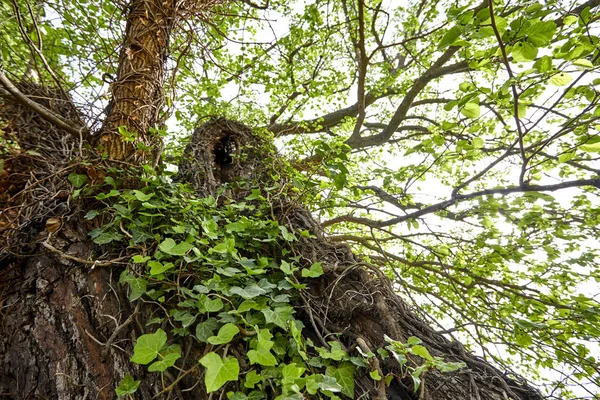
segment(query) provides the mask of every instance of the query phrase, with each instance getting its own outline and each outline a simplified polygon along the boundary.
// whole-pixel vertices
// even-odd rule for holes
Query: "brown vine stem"
[[[52,111],[40,104],[30,99],[19,90],[6,76],[0,68],[0,83],[10,95],[11,95],[20,103],[38,113],[42,117],[59,128],[62,129],[71,134],[76,138],[79,139],[82,133],[87,131],[86,127],[83,126],[79,127],[74,127],[72,122],[70,123],[62,118]]]
[[[488,0],[488,3],[490,11],[490,17],[491,25],[500,48],[502,55],[503,62],[506,67],[509,76],[510,84],[513,96],[513,112],[517,130],[520,152],[522,160],[522,166],[519,181],[519,186],[523,186],[525,181],[524,177],[527,170],[527,165],[528,161],[524,151],[523,136],[524,136],[518,110],[519,98],[519,94],[516,87],[515,77],[511,68],[510,65],[505,46],[497,27],[494,13],[493,0]]]
[[[92,269],[96,267],[106,267],[111,266],[116,263],[124,260],[130,258],[129,256],[120,257],[112,260],[106,261],[102,261],[96,260],[94,261],[86,260],[73,256],[64,253],[47,242],[50,238],[50,234],[48,239],[41,244],[50,251],[59,255],[63,258],[72,261],[87,265],[91,265]]]
[[[381,379],[377,383],[376,381],[377,394],[374,398],[378,400],[385,400],[386,398],[385,381],[384,376],[377,358],[374,354],[373,357],[369,358],[368,361],[370,365],[373,369],[377,371]],[[373,353],[369,347],[366,342],[361,336],[356,339],[357,346],[358,345],[362,351],[366,354]]]

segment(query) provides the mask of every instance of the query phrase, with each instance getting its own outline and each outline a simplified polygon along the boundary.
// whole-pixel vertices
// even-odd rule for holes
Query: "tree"
[[[593,398],[598,388],[597,344],[600,331],[596,285],[600,275],[597,261],[599,169],[596,20],[598,1],[454,4],[437,1],[398,6],[364,0],[317,2],[311,4],[132,1],[128,4],[61,1],[50,3],[15,0],[3,5],[2,140],[2,309],[0,388],[5,397],[111,397],[135,393],[136,397],[205,395],[224,390],[232,398],[335,396],[386,398],[542,398],[519,375],[531,378],[548,398]],[[197,128],[184,152],[172,137],[161,152],[168,117],[183,131]],[[180,164],[176,180],[189,186],[170,183],[172,164]],[[274,155],[273,136],[284,157]]]

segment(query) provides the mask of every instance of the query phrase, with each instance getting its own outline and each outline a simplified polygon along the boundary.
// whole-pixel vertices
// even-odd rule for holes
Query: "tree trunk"
[[[12,123],[7,132],[18,142],[35,150],[44,143],[44,138],[57,136],[39,156],[23,151],[7,150],[10,156],[0,177],[0,188],[6,188],[6,194],[1,197],[0,238],[0,397],[12,399],[113,399],[116,388],[127,371],[143,382],[134,398],[151,399],[164,387],[157,374],[152,374],[130,362],[133,341],[143,333],[151,311],[145,305],[133,310],[117,278],[120,272],[119,263],[105,267],[90,261],[106,254],[121,259],[121,247],[98,248],[86,237],[91,227],[83,218],[89,206],[69,199],[72,188],[66,178],[72,173],[78,173],[90,181],[103,182],[93,164],[69,164],[69,159],[76,153],[77,143],[68,133],[50,126],[33,112],[21,118],[28,111],[8,102],[2,106],[7,120]],[[459,343],[450,342],[418,319],[402,300],[394,294],[387,279],[353,254],[348,247],[328,241],[320,227],[303,207],[290,202],[274,205],[276,216],[285,226],[309,231],[315,237],[301,239],[302,257],[307,262],[321,261],[326,273],[302,294],[303,301],[295,307],[306,328],[302,334],[317,343],[335,333],[348,352],[373,351],[385,345],[385,335],[402,342],[411,336],[419,336],[432,354],[448,361],[464,361],[469,368],[446,374],[433,370],[426,373],[419,393],[415,393],[411,379],[396,379],[387,387],[363,374],[356,377],[356,398],[428,399],[437,400],[472,398],[491,400],[542,398],[535,390],[506,376],[487,363],[466,353]],[[112,87],[113,98],[96,147],[112,159],[138,164],[149,159],[148,147],[156,149],[160,143],[147,131],[156,123],[163,104],[165,60],[171,31],[183,6],[172,0],[134,0],[130,3],[125,37],[116,80]],[[250,128],[218,118],[196,131],[185,153],[178,179],[190,182],[200,196],[214,193],[218,188],[240,174],[260,185],[270,181],[264,171],[278,166],[264,164],[265,157],[257,150],[258,139],[252,136]],[[195,385],[203,373],[198,369],[161,398],[206,398],[201,385]],[[373,360],[372,369],[403,376],[398,366],[389,359],[380,363]],[[197,364],[198,348],[184,343],[191,354],[186,364]],[[164,384],[174,382],[177,378],[166,374]],[[195,388],[191,391],[179,392],[179,387]],[[243,198],[244,192],[228,194]],[[55,107],[54,113],[65,115]]]
[[[111,86],[112,97],[107,117],[104,122],[98,144],[109,158],[122,161],[127,160],[136,165],[161,151],[160,138],[149,133],[149,128],[159,121],[159,114],[163,110],[165,65],[169,41],[177,13],[176,0],[134,0],[129,4],[125,38],[120,53],[116,80]]]

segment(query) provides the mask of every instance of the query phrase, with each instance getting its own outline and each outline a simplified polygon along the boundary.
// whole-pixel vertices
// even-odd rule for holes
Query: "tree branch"
[[[39,114],[43,118],[61,129],[73,135],[76,139],[80,140],[82,132],[86,132],[87,137],[87,128],[84,126],[76,127],[78,126],[73,126],[73,122],[67,121],[49,109],[38,103],[30,99],[19,90],[5,75],[1,69],[0,71],[0,83],[10,95],[22,105],[29,108]]]
[[[425,215],[444,210],[462,201],[484,196],[489,195],[498,194],[505,195],[514,193],[531,192],[543,192],[554,191],[567,188],[576,187],[591,186],[600,189],[600,178],[594,178],[582,180],[568,181],[552,185],[525,185],[502,188],[488,189],[476,192],[460,195],[456,195],[456,197],[431,205],[409,214],[384,221],[374,221],[368,218],[345,215],[336,217],[321,224],[324,227],[343,222],[349,222],[356,223],[375,228],[380,228],[389,226],[421,217]]]

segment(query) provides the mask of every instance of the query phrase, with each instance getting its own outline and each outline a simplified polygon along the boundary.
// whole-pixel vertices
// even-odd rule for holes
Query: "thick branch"
[[[338,223],[345,222],[357,223],[374,228],[382,228],[421,217],[425,215],[444,210],[463,201],[488,195],[498,194],[505,195],[514,193],[531,192],[543,192],[554,191],[567,188],[590,186],[600,189],[600,178],[592,178],[594,179],[577,180],[564,182],[552,185],[527,185],[502,188],[488,189],[471,193],[459,195],[452,199],[443,201],[423,208],[419,210],[403,216],[399,216],[385,221],[374,221],[368,218],[358,217],[347,215],[340,216],[324,222],[321,225],[325,227]]]

